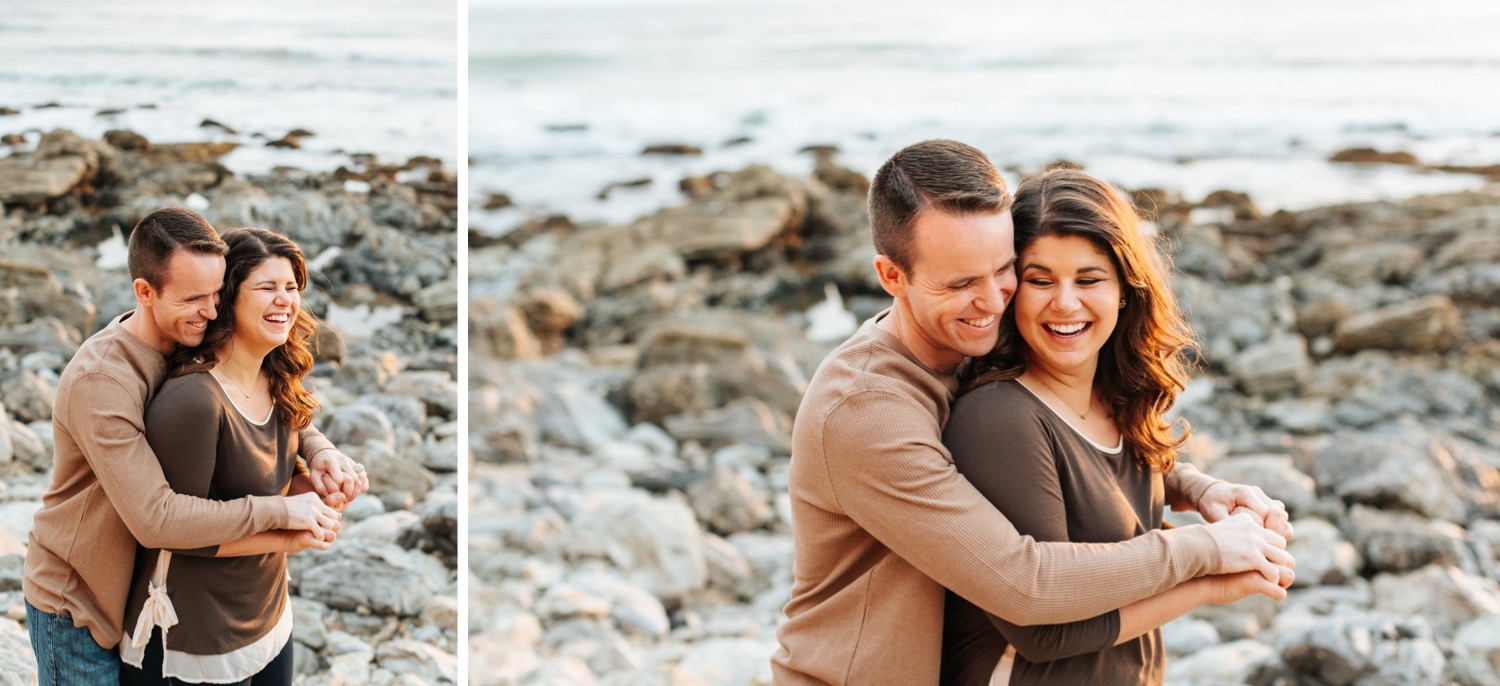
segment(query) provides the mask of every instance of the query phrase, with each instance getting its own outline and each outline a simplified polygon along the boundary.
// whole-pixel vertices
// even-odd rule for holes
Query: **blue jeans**
[[[39,686],[119,686],[121,660],[117,653],[99,646],[86,628],[75,627],[70,613],[54,614],[40,611],[26,601],[27,627],[38,664]]]

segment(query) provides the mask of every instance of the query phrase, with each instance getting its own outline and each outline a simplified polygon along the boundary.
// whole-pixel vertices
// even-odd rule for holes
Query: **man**
[[[292,497],[249,497],[226,502],[173,494],[143,433],[143,412],[168,372],[166,356],[179,346],[194,346],[202,342],[208,321],[214,319],[224,275],[226,246],[205,219],[190,210],[171,208],[150,213],[132,230],[127,256],[138,308],[122,315],[83,343],[59,379],[53,419],[55,444],[54,479],[30,532],[23,584],[30,633],[42,685],[118,685],[120,661],[115,649],[119,641],[138,543],[149,548],[196,548],[217,545],[270,529],[303,530],[326,546],[338,528],[339,508],[369,487],[361,470],[312,427],[302,433],[302,456],[309,464],[318,492]]]
[[[772,666],[776,684],[935,684],[939,678],[945,586],[994,614],[1021,625],[1068,622],[1089,618],[1156,594],[1199,575],[1258,569],[1267,579],[1289,583],[1291,559],[1284,550],[1289,532],[1284,511],[1256,488],[1220,483],[1184,465],[1167,477],[1167,496],[1174,509],[1197,509],[1216,524],[1158,531],[1117,544],[1038,543],[1024,536],[955,470],[941,439],[963,359],[986,353],[996,344],[999,319],[1016,287],[1010,197],[998,172],[980,151],[960,143],[935,139],[896,152],[874,175],[869,200],[878,276],[895,302],[824,359],[811,381],[794,424],[790,480],[795,548],[795,580]],[[1257,515],[1228,517],[1235,507],[1248,507]]]

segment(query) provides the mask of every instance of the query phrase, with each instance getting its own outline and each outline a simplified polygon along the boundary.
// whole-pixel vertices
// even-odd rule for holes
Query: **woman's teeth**
[[[1049,331],[1061,335],[1072,335],[1080,332],[1088,326],[1086,322],[1061,325],[1044,324],[1043,326]]]

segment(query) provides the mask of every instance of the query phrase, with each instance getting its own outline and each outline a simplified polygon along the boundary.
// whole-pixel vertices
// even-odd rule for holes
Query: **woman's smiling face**
[[[1102,348],[1108,341],[1117,324],[1122,293],[1119,275],[1112,258],[1088,239],[1078,236],[1047,235],[1034,240],[1020,255],[1020,281],[1013,304],[1017,329],[1031,351],[1031,363],[1040,365],[1053,374],[1093,374]]]
[[[301,294],[291,262],[283,257],[271,256],[251,271],[241,284],[234,305],[236,328],[234,334],[236,344],[247,345],[255,349],[269,350],[286,343],[300,310]]]

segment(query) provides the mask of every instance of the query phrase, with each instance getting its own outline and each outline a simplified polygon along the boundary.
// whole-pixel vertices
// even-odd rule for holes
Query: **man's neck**
[[[151,317],[139,308],[123,315],[121,327],[130,335],[163,355],[167,355],[175,350],[177,343],[163,335]]]
[[[955,352],[938,348],[927,341],[910,317],[904,301],[898,298],[887,316],[877,321],[876,325],[895,336],[920,365],[935,374],[942,376],[950,376],[956,374],[959,365],[963,360],[963,356]]]

